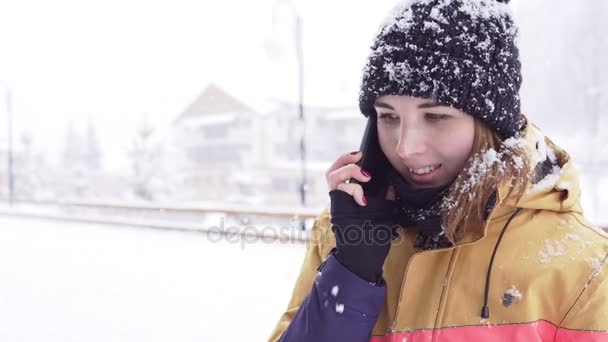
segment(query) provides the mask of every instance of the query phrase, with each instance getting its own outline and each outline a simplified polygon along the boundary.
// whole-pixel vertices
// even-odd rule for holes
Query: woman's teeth
[[[427,174],[435,170],[438,166],[438,165],[436,166],[429,166],[422,168],[414,170],[415,169],[410,169],[410,172],[420,175]]]

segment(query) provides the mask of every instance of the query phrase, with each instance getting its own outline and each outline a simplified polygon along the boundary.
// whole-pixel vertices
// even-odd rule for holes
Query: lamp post
[[[7,182],[8,202],[9,206],[13,206],[14,198],[14,184],[13,161],[13,147],[12,143],[13,137],[13,121],[12,113],[11,92],[9,87],[5,87],[5,106],[7,114],[7,178]]]
[[[294,0],[276,0],[274,7],[275,14],[281,8],[288,8],[293,20],[290,28],[293,34],[293,38],[297,68],[298,115],[297,122],[295,129],[294,139],[298,139],[298,147],[300,158],[300,171],[301,175],[297,189],[299,193],[299,201],[301,206],[304,207],[307,205],[307,192],[308,188],[307,184],[306,161],[306,126],[303,96],[304,74],[303,61],[302,26],[302,20],[294,4]],[[305,228],[305,223],[303,219],[300,224],[303,231]]]
[[[294,30],[295,38],[296,56],[298,68],[298,112],[299,124],[301,127],[301,134],[299,144],[301,167],[300,198],[301,206],[306,207],[307,182],[306,163],[306,124],[304,112],[303,97],[303,59],[302,36],[302,27],[301,18],[294,8],[295,20],[295,26]]]

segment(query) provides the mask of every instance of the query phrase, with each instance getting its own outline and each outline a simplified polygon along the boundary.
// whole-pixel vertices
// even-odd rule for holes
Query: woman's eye
[[[428,113],[424,116],[426,116],[426,118],[432,121],[439,121],[447,119],[451,118],[450,117],[449,115],[441,114],[436,114]]]
[[[395,121],[399,119],[398,116],[392,114],[384,113],[380,113],[379,115],[379,119],[389,121]]]

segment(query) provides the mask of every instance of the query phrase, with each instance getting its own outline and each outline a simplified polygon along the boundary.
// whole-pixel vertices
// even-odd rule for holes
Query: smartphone
[[[387,173],[391,165],[382,150],[379,143],[377,131],[377,117],[369,115],[368,119],[359,150],[363,153],[362,157],[356,164],[371,173],[372,177],[369,182],[360,182],[353,178],[349,179],[349,183],[361,184],[366,196],[372,196],[384,198],[388,189]]]

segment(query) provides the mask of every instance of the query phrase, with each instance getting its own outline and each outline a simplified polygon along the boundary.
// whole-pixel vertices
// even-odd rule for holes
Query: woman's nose
[[[426,138],[424,132],[419,129],[409,129],[403,131],[397,145],[397,153],[400,158],[405,159],[409,159],[416,155],[420,155],[425,153],[427,148],[426,143]]]

